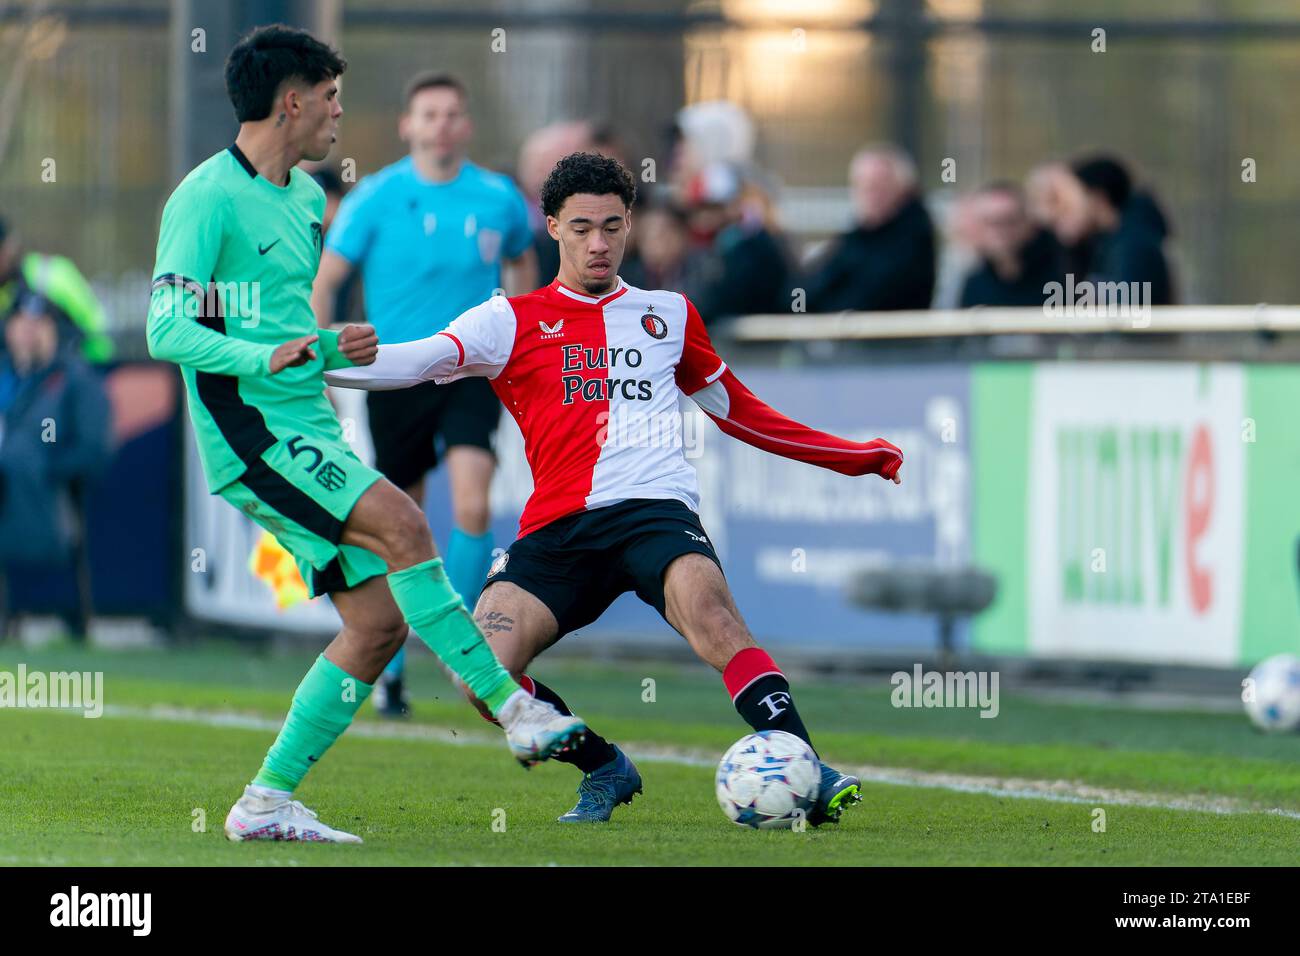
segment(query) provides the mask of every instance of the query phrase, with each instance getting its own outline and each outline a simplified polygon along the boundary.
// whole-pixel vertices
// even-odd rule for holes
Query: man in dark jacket
[[[1073,164],[1073,171],[1086,190],[1092,245],[1088,279],[1095,283],[1125,282],[1150,283],[1150,299],[1146,305],[1168,305],[1174,302],[1173,286],[1163,244],[1169,233],[1169,226],[1159,207],[1149,195],[1134,193],[1130,176],[1124,165],[1111,157],[1099,156],[1081,160]]]
[[[808,311],[929,309],[934,290],[936,250],[933,224],[919,196],[916,171],[910,159],[898,149],[886,146],[863,149],[850,163],[850,191],[856,226],[836,239],[829,253],[814,267],[807,281]]]
[[[788,258],[783,243],[768,222],[769,200],[764,188],[749,174],[732,164],[714,163],[705,167],[687,186],[687,199],[692,204],[688,216],[689,230],[699,249],[695,264],[699,277],[693,301],[707,326],[720,318],[788,311],[791,302]]]
[[[41,297],[28,293],[4,324],[5,352],[0,353],[0,572],[6,566],[64,567],[78,557],[84,523],[78,516],[84,483],[102,467],[109,456],[110,434],[109,402],[101,380],[70,345],[60,346],[60,332],[55,308]],[[75,636],[85,636],[85,607],[69,621]]]
[[[1063,249],[1050,230],[1036,225],[1029,216],[1024,196],[1017,186],[1007,183],[995,183],[985,187],[972,197],[975,241],[976,250],[981,258],[980,265],[967,276],[963,287],[960,305],[964,308],[975,306],[1042,306],[1046,297],[1045,284],[1064,281],[1067,269]]]

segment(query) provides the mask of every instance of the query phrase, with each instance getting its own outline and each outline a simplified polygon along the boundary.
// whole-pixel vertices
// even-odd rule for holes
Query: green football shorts
[[[387,574],[387,565],[378,555],[366,549],[340,543],[345,521],[361,496],[382,474],[366,465],[345,444],[298,435],[273,445],[252,462],[241,477],[216,493],[274,535],[281,545],[293,556],[312,596],[351,588],[374,576]]]

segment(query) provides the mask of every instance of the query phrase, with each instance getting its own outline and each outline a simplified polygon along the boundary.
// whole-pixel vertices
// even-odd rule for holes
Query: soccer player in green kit
[[[461,599],[449,585],[423,514],[410,498],[351,453],[324,390],[324,370],[373,363],[378,343],[372,328],[355,324],[337,332],[318,328],[309,299],[322,247],[323,191],[295,164],[327,156],[341,115],[336,81],[347,66],[338,53],[305,32],[278,24],[256,29],[239,41],[225,63],[226,86],[241,128],[234,144],[197,166],[177,187],[163,210],[148,326],[150,355],[180,364],[209,492],[220,495],[273,534],[293,554],[313,595],[329,593],[344,625],[296,690],[285,722],[257,775],[228,814],[224,829],[228,838],[360,842],[360,838],[327,826],[291,795],[307,772],[349,725],[384,667],[412,629],[479,698],[489,702],[516,758],[527,767],[580,741],[586,725],[523,691],[496,660]]]

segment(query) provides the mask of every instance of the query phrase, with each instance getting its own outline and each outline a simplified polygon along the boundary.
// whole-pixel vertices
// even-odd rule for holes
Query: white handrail
[[[1117,332],[1137,334],[1195,332],[1300,331],[1300,307],[1262,304],[1230,306],[1172,306],[1133,310],[1096,308],[1063,315],[1043,308],[976,308],[961,310],[943,310],[809,314],[801,313],[756,315],[739,318],[729,325],[729,334],[734,340],[752,342],[827,339],[886,339],[1009,334],[1064,334]]]

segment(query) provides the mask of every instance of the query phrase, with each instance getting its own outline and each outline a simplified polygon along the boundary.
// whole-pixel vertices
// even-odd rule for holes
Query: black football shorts
[[[678,500],[634,499],[562,517],[519,539],[494,562],[483,587],[509,580],[538,598],[552,611],[559,625],[558,637],[596,621],[617,597],[630,590],[662,616],[665,612],[663,577],[668,565],[682,554],[699,553],[722,566],[695,512]]]
[[[406,489],[421,479],[438,465],[440,452],[457,445],[479,447],[491,452],[493,439],[501,414],[501,404],[487,379],[471,377],[444,385],[428,382],[402,389],[369,392],[367,398],[370,429],[375,450],[375,468],[397,486]]]

